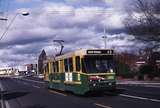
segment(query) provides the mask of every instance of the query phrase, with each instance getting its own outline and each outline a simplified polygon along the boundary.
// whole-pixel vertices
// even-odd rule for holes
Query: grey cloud
[[[94,6],[92,7],[87,6],[81,7],[74,7],[69,5],[61,4],[61,5],[55,3],[49,5],[45,4],[40,7],[36,7],[35,9],[31,9],[31,15],[24,18],[18,16],[12,27],[7,35],[0,44],[1,51],[0,52],[1,57],[1,62],[8,63],[13,64],[17,62],[21,63],[25,63],[32,62],[38,55],[42,49],[44,49],[51,54],[53,54],[55,47],[59,46],[53,44],[53,39],[62,39],[66,42],[64,43],[65,47],[65,51],[73,50],[81,48],[104,48],[104,43],[102,38],[104,26],[107,26],[107,36],[109,40],[107,44],[109,48],[115,45],[123,46],[127,41],[129,45],[134,44],[130,38],[129,39],[127,34],[121,34],[125,32],[124,28],[121,24],[119,17],[123,18],[123,14],[120,12],[116,12],[113,8],[111,11],[111,17],[103,13],[91,13],[97,10],[107,10],[108,8]],[[47,9],[53,10],[64,9],[62,10],[69,9],[74,10],[74,14],[67,15],[62,15],[50,13],[45,13]],[[115,13],[118,16],[114,16]],[[3,56],[5,53],[5,57]]]
[[[106,0],[84,0],[86,1],[82,0],[65,0],[66,2],[66,3],[77,6],[108,6],[110,5],[106,3]]]

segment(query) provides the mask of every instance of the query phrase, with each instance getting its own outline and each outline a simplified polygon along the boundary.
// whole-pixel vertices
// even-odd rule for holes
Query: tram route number
[[[113,50],[87,50],[87,54],[113,54]]]

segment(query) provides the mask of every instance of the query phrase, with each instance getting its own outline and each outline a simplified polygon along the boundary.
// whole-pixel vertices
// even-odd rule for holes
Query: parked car
[[[39,78],[43,79],[44,77],[44,75],[43,74],[39,74],[38,77]]]

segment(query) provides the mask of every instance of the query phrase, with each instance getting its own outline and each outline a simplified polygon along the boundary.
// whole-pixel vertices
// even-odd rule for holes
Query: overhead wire
[[[0,13],[2,13],[2,16],[0,16],[4,18],[3,19],[8,19],[9,8],[10,2],[7,0],[0,0]],[[3,26],[6,26],[4,27],[5,29],[5,30],[0,37],[0,42],[5,35],[9,29],[9,28],[14,20],[16,18],[13,18],[13,19],[7,27],[7,20],[5,20],[4,24],[5,23]]]
[[[6,34],[10,28],[10,27],[16,18],[18,14],[16,14],[11,21],[3,33],[0,38],[0,42]]]

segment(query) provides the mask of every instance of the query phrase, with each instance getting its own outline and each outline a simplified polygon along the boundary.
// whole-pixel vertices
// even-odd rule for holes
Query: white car
[[[42,78],[40,79],[44,78],[44,75],[42,74],[40,74],[39,73],[38,78]]]

